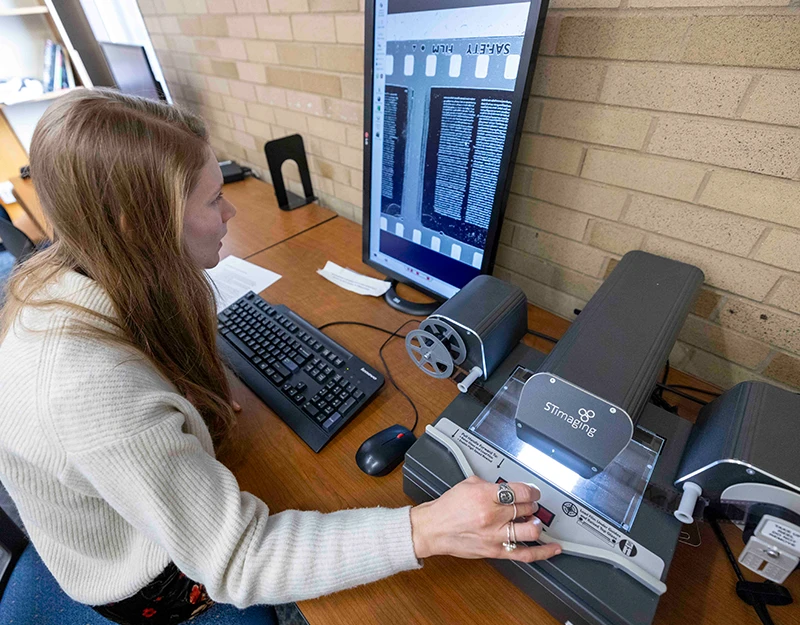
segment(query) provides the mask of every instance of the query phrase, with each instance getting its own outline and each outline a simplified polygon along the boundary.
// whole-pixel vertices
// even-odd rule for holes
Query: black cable
[[[412,408],[415,416],[414,423],[410,430],[412,434],[418,424],[419,416],[417,408],[413,401],[398,385],[395,381],[392,375],[388,365],[383,355],[383,350],[394,337],[405,338],[405,335],[398,334],[408,323],[415,322],[419,323],[419,320],[412,319],[406,321],[393,332],[381,327],[366,323],[351,321],[337,321],[329,322],[318,327],[320,331],[335,325],[354,325],[363,326],[383,332],[390,335],[384,342],[379,349],[379,357],[384,367],[390,382],[403,397],[408,401]]]
[[[380,331],[387,334],[393,334],[392,331],[386,329],[381,327],[370,324],[360,322],[352,321],[334,321],[323,324],[317,328],[320,330],[324,330],[325,328],[337,325],[356,325],[366,327]],[[395,335],[405,339],[405,335]]]
[[[706,516],[718,540],[724,548],[727,558],[731,564],[737,578],[740,582],[744,582],[745,580],[737,561],[723,532],[719,524],[715,513],[712,512]],[[757,599],[753,606],[755,611],[761,621],[764,625],[774,625],[765,603],[761,599]]]
[[[560,340],[550,336],[527,328],[527,333],[551,342],[555,344]]]
[[[687,394],[675,389],[671,386],[656,382],[656,386],[665,391],[673,393],[682,397],[690,400],[703,406],[707,405],[709,402],[701,400],[691,395]]]
[[[676,384],[666,385],[672,389],[683,389],[698,392],[720,398],[721,394],[715,391],[708,390],[695,387],[687,385]]]

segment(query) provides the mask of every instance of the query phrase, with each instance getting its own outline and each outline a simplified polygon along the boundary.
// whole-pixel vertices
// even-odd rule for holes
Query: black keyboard
[[[268,406],[299,435],[316,453],[367,404],[384,384],[384,376],[336,343],[285,306],[272,306],[252,291],[218,314],[218,332],[220,349],[239,378]]]

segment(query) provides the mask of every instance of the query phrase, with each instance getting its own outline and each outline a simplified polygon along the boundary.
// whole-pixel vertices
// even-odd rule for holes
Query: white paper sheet
[[[205,272],[214,287],[217,299],[217,312],[222,311],[249,291],[253,291],[257,294],[281,278],[279,274],[263,268],[234,256],[227,256],[215,267]]]
[[[13,184],[9,181],[0,182],[0,200],[7,205],[11,204],[16,203],[16,199],[13,194]]]
[[[347,290],[358,294],[374,296],[381,296],[390,288],[391,283],[366,276],[340,266],[330,261],[328,261],[323,269],[317,270],[317,273],[337,285]]]

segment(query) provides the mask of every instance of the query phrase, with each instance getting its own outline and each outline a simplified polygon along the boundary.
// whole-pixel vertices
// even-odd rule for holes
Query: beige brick
[[[359,4],[358,0],[309,0],[309,7],[312,12],[334,12],[359,11]]]
[[[335,195],[341,199],[353,205],[357,209],[361,209],[363,198],[363,193],[345,184],[334,182]]]
[[[363,101],[364,87],[363,77],[359,76],[342,76],[341,79],[342,97],[348,100],[359,101]]]
[[[342,146],[339,147],[340,161],[342,164],[360,171],[363,169],[363,152],[359,150]]]
[[[272,42],[250,40],[244,41],[248,60],[252,62],[275,64],[279,63],[278,53],[276,44]]]
[[[320,203],[324,206],[333,210],[343,217],[352,221],[354,221],[357,210],[352,204],[344,201],[332,195],[320,195]]]
[[[220,139],[224,141],[233,141],[233,135],[231,129],[221,125],[214,124],[209,126],[209,131],[212,137]]]
[[[346,125],[320,118],[308,117],[308,124],[309,132],[322,138],[341,144],[346,145]]]
[[[335,46],[314,46],[316,51],[317,63],[320,68],[332,71],[361,74],[364,70],[364,51],[362,46],[353,46],[337,45]]]
[[[248,114],[246,104],[246,102],[232,97],[226,96],[222,98],[225,110],[235,114],[240,115],[246,116]]]
[[[683,38],[693,21],[691,17],[633,17],[629,18],[588,16],[567,16],[561,20],[556,54],[564,56],[659,61],[677,61],[681,59],[684,49]]]
[[[239,74],[239,78],[244,81],[261,83],[266,84],[266,74],[264,65],[255,63],[239,62],[237,66]]]
[[[269,125],[260,121],[249,118],[245,120],[246,131],[255,137],[262,140],[255,142],[259,145],[263,146],[264,141],[269,140],[272,138],[271,130]]]
[[[350,175],[350,170],[346,167],[338,163],[328,161],[318,157],[314,157],[312,160],[312,167],[324,177],[340,183],[347,184],[349,183]]]
[[[206,78],[206,82],[209,90],[213,92],[222,94],[226,95],[230,94],[229,84],[227,79],[216,77],[210,76]]]
[[[164,35],[156,34],[151,34],[151,41],[153,46],[158,52],[159,56],[163,55],[168,52],[168,45],[166,37]]]
[[[548,100],[543,103],[542,115],[539,126],[539,133],[632,149],[638,149],[642,147],[651,122],[651,114],[641,111],[627,110],[574,102]]]
[[[200,22],[203,35],[215,37],[227,37],[229,33],[227,20],[224,16],[216,15],[204,15],[200,17]],[[234,36],[243,36],[236,33],[230,33]]]
[[[555,55],[558,41],[560,25],[562,19],[563,13],[559,12],[548,12],[546,16],[544,28],[540,45],[539,58],[543,55],[551,56]]]
[[[544,100],[534,98],[530,98],[525,113],[525,117],[523,123],[523,130],[527,132],[535,133],[539,131],[539,127],[541,119],[543,104]]]
[[[774,15],[746,15],[732,16],[708,15],[696,18],[683,45],[684,49],[681,59],[686,62],[695,63],[757,67],[774,67],[790,69],[800,69],[800,45],[796,45],[800,37],[800,16],[796,11],[790,14]]]
[[[258,101],[273,106],[285,108],[287,105],[285,91],[282,89],[275,87],[266,87],[257,85],[255,90]]]
[[[352,124],[357,124],[363,127],[363,108],[360,104],[342,100],[330,98],[325,98],[325,114],[331,119],[342,122]]]
[[[636,250],[640,249],[644,238],[644,233],[634,229],[623,226],[617,223],[592,220],[591,228],[588,243],[593,246],[616,254],[623,255],[632,250]]]
[[[307,117],[303,114],[283,109],[275,109],[274,111],[277,124],[292,130],[307,131],[307,125],[306,121]],[[276,130],[276,135],[278,134]]]
[[[600,251],[577,242],[520,225],[515,228],[513,247],[530,254],[591,276],[600,276],[605,260],[605,255]]]
[[[742,6],[746,7],[761,6],[786,6],[790,4],[790,0],[629,0],[629,6],[632,8],[650,8],[663,7],[667,8],[682,7],[727,7]]]
[[[257,143],[256,145],[255,138],[245,132],[237,130],[234,130],[233,133],[234,138],[234,142],[242,148],[247,149],[256,149]]]
[[[230,36],[240,38],[248,38],[255,39],[257,36],[257,32],[255,20],[251,15],[244,15],[242,16],[231,16],[227,17],[227,26]]]
[[[339,43],[364,44],[364,14],[357,14],[355,15],[335,15],[336,38]]]
[[[194,71],[208,75],[217,73],[215,69],[215,63],[220,63],[221,65],[217,66],[219,70],[219,75],[223,75],[230,72],[231,68],[225,67],[224,63],[231,63],[233,67],[232,68],[235,72],[235,64],[228,61],[219,61],[211,57],[195,55],[191,60]],[[236,76],[229,75],[228,77],[238,78],[238,72]]]
[[[246,104],[246,114],[253,119],[269,124],[274,124],[276,120],[273,109],[268,106],[251,102]]]
[[[206,13],[207,11],[205,0],[183,0],[183,4],[184,10],[188,13],[199,14]]]
[[[769,365],[764,369],[764,374],[769,377],[795,388],[800,387],[800,360],[795,356],[782,353],[777,353],[771,361]]]
[[[786,277],[781,279],[778,285],[765,301],[771,305],[788,311],[800,314],[800,281],[794,278]]]
[[[621,220],[646,231],[659,233],[681,240],[740,256],[748,256],[753,247],[765,229],[764,224],[731,214],[693,205],[651,196],[635,195]]]
[[[573,100],[596,101],[604,73],[604,65],[600,63],[595,63],[578,60],[542,56],[537,61],[532,85],[531,93],[540,96]]]
[[[223,14],[232,13],[236,11],[234,0],[206,0],[207,8],[209,13]]]
[[[770,352],[770,348],[764,343],[742,335],[734,331],[711,323],[705,320],[690,315],[686,320],[679,335],[679,339],[689,344],[751,369],[757,368],[766,358]]]
[[[763,377],[745,368],[705,351],[678,341],[675,345],[670,355],[670,363],[675,368],[695,376],[720,388],[727,389],[741,382],[752,380],[765,381]]]
[[[800,227],[800,183],[780,180],[772,177],[729,171],[714,171],[700,197],[700,203],[724,210],[794,227]]]
[[[293,40],[292,28],[290,18],[286,16],[258,15],[256,18],[256,24],[259,38],[271,40]]]
[[[789,313],[785,313],[751,302],[732,298],[720,309],[719,320],[720,325],[727,327],[782,349],[794,352],[800,352],[800,317]]]
[[[756,300],[762,300],[780,277],[779,271],[756,262],[725,254],[672,239],[668,239],[657,235],[651,235],[646,238],[643,250],[697,266],[705,273],[705,280],[708,285],[738,294]]]
[[[315,72],[302,72],[301,77],[301,88],[306,91],[332,96],[337,98],[342,96],[342,91],[341,80],[338,75]]]
[[[501,244],[498,250],[497,263],[507,269],[524,276],[579,298],[584,301],[590,299],[599,287],[602,281],[554,264],[550,264],[536,257]]]
[[[719,303],[722,299],[721,295],[715,292],[705,288],[701,288],[693,304],[691,311],[693,314],[706,319],[710,318]]]
[[[334,182],[331,180],[316,174],[311,174],[312,183],[316,194],[319,195],[323,193],[325,194],[332,195],[334,191]]]
[[[504,220],[501,227],[500,242],[501,243],[507,246],[510,246],[513,238],[514,226],[513,222],[506,220]]]
[[[157,12],[154,0],[138,0],[138,5],[141,12],[143,16],[157,15]]]
[[[620,6],[620,0],[552,0],[549,5],[549,9],[570,8],[612,8]]]
[[[153,34],[160,34],[163,32],[162,30],[160,18],[154,16],[150,17],[143,13],[144,17],[144,20],[148,33]]]
[[[748,73],[714,68],[682,66],[649,66],[638,64],[613,64],[608,68],[599,101],[624,106],[707,115],[718,117],[733,117],[751,79]]]
[[[363,149],[364,145],[364,139],[363,130],[359,128],[355,128],[349,125],[346,130],[347,140],[347,146],[354,147],[359,149]]]
[[[301,73],[296,70],[276,67],[267,67],[266,70],[268,83],[271,85],[293,89],[298,89],[302,88],[301,84],[302,78]]]
[[[582,162],[584,149],[582,145],[571,141],[553,137],[522,133],[517,158],[517,162],[535,167],[574,175],[578,175]]]
[[[279,43],[277,46],[278,55],[281,64],[285,66],[316,67],[317,63],[315,46],[309,44],[287,43]]]
[[[796,127],[800,127],[800,75],[769,74],[760,77],[755,89],[751,94],[741,118],[757,121]]]
[[[692,200],[707,171],[702,166],[643,155],[589,148],[581,174],[585,178],[619,186],[684,200]]]
[[[350,171],[351,177],[350,186],[358,190],[363,192],[363,172],[355,169]]]
[[[325,116],[325,108],[323,98],[319,96],[300,91],[286,90],[286,105],[290,108],[297,111],[318,116]]]
[[[186,12],[184,5],[182,0],[162,0],[161,4],[163,13],[174,14],[182,14]]]
[[[222,61],[215,59],[206,59],[209,63],[211,71],[216,76],[220,77],[237,79],[239,78],[239,74],[236,63],[229,61]]]
[[[330,15],[318,15],[310,14],[308,15],[296,14],[291,17],[294,38],[299,41],[320,42],[336,42],[336,35],[334,17]]]
[[[594,215],[614,220],[620,215],[627,196],[627,191],[607,187],[573,177],[542,170],[533,170],[530,193],[535,197],[551,203]]]
[[[220,55],[226,58],[238,60],[247,60],[247,54],[243,40],[228,38],[217,39],[220,51]]]
[[[574,309],[582,309],[587,302],[563,292],[496,265],[493,274],[497,277],[517,285],[521,288],[530,302],[538,306],[568,319],[575,319]]]
[[[196,51],[201,54],[216,56],[220,56],[220,48],[218,42],[218,40],[209,38],[198,38],[200,37],[188,41],[193,44],[193,49],[189,50],[181,50],[179,51],[192,52]],[[174,42],[179,41],[180,38],[176,37],[171,37],[169,41]]]
[[[198,36],[202,34],[202,31],[200,21],[198,17],[178,17],[177,20],[180,32],[185,35],[190,36]]]
[[[229,82],[231,95],[242,100],[253,102],[257,101],[253,84],[245,82],[231,80]]]
[[[604,280],[608,278],[619,263],[618,259],[613,258],[609,258],[608,263],[604,272],[603,279]]]
[[[246,131],[246,118],[236,115],[231,115],[232,120],[234,128],[237,130],[244,132]]]
[[[522,195],[529,195],[530,192],[533,170],[527,167],[524,167],[518,164],[514,164],[512,172],[512,176],[510,188],[511,192]]]
[[[288,13],[307,12],[309,9],[307,0],[269,0],[270,13]]]
[[[236,9],[238,13],[268,13],[269,9],[267,0],[235,0],[236,4]]]
[[[752,258],[769,264],[794,271],[800,271],[800,233],[775,229],[771,229]]]
[[[510,194],[506,210],[505,218],[561,236],[578,241],[582,240],[590,217],[584,214],[518,195]]]
[[[715,164],[748,171],[789,178],[796,174],[800,161],[800,131],[738,122],[716,122],[703,119],[671,118],[662,117],[648,145],[647,152],[689,160]]]

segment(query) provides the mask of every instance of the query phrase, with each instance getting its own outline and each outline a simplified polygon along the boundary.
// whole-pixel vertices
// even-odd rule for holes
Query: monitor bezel
[[[538,16],[529,12],[520,59],[520,73],[524,75],[524,81],[518,81],[513,92],[511,120],[509,131],[513,136],[510,150],[505,152],[502,159],[489,227],[487,233],[487,241],[480,270],[480,274],[490,274],[493,270],[500,241],[500,233],[511,188],[511,171],[516,159],[526,115],[532,82],[550,0],[542,0]],[[371,213],[370,208],[372,151],[372,97],[374,85],[374,4],[381,0],[368,0],[365,4],[364,111],[362,227],[362,261],[367,265],[383,273],[388,277],[400,283],[406,284],[439,301],[444,301],[448,298],[428,288],[423,284],[370,258]],[[497,4],[497,1],[488,0],[487,4]]]

